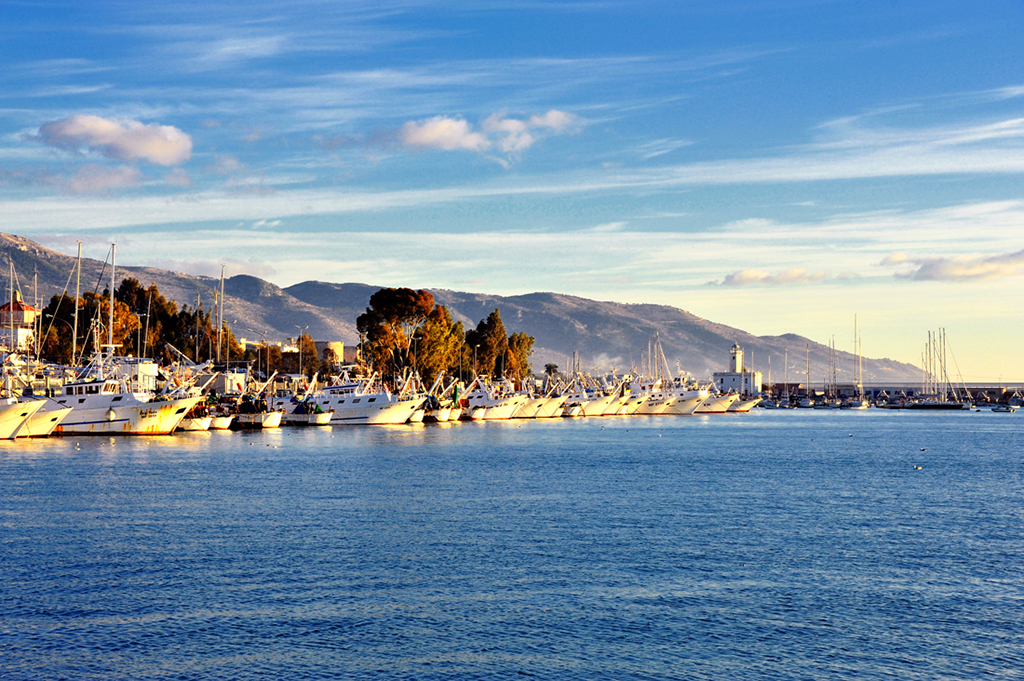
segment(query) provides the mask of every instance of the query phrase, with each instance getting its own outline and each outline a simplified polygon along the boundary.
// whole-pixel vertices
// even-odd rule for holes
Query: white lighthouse
[[[743,364],[743,350],[738,344],[734,344],[731,349],[731,363],[729,371],[736,373],[741,373],[744,371]]]
[[[729,371],[723,372],[715,372],[713,376],[715,384],[723,392],[736,392],[744,396],[758,395],[762,388],[762,375],[760,371],[747,370],[743,364],[743,349],[738,344],[734,344],[730,350],[730,362]]]

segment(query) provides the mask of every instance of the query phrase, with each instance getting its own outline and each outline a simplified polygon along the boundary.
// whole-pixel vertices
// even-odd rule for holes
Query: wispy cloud
[[[910,266],[911,270],[895,273],[894,277],[919,281],[942,281],[965,282],[986,281],[1024,275],[1024,250],[1014,252],[989,256],[969,255],[946,257],[912,257],[904,252],[894,252],[882,260],[878,265],[888,267]]]
[[[66,186],[68,192],[75,194],[95,194],[104,195],[109,193],[113,190],[129,188],[138,186],[142,181],[142,175],[137,168],[129,166],[110,167],[93,164],[87,164],[78,169],[69,180]]]
[[[90,115],[74,115],[64,119],[46,123],[39,128],[38,139],[48,146],[75,152],[83,150],[95,151],[108,158],[123,161],[145,160],[151,163],[167,166],[179,165],[190,158],[192,150],[191,137],[175,127],[154,124],[146,125],[138,121],[111,119]]]
[[[728,274],[719,282],[710,282],[710,284],[731,287],[758,286],[780,286],[803,285],[818,283],[826,280],[829,276],[824,271],[812,273],[802,268],[791,268],[775,274],[755,269],[744,269]]]
[[[455,150],[486,151],[494,146],[506,154],[515,155],[529,148],[544,134],[564,133],[576,129],[582,120],[572,113],[556,110],[550,110],[543,114],[530,116],[524,119],[510,117],[504,112],[493,113],[481,123],[481,132],[476,131],[469,122],[460,117],[436,116],[425,120],[406,122],[398,132],[398,137],[405,146],[416,148],[431,148],[449,151]]]
[[[637,151],[642,159],[646,160],[658,157],[669,153],[676,150],[693,144],[693,141],[678,139],[658,139],[639,145]]]
[[[223,260],[203,259],[184,259],[180,260],[168,259],[151,260],[145,263],[146,266],[205,277],[219,277],[221,272],[221,266],[224,265],[224,274],[229,277],[241,274],[262,277],[274,275],[276,271],[272,266],[254,261],[246,261],[228,258]]]

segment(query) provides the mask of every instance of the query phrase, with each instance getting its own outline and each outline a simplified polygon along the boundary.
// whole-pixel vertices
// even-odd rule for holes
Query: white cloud
[[[105,194],[115,189],[129,188],[139,185],[142,180],[142,176],[138,169],[130,166],[110,167],[92,164],[80,167],[67,183],[67,189],[70,193],[81,194]]]
[[[556,132],[563,132],[577,125],[580,121],[579,117],[571,113],[557,110],[550,110],[544,114],[531,116],[529,120],[529,126],[536,128],[548,128]]]
[[[47,123],[40,127],[38,138],[49,146],[72,151],[86,150],[95,151],[109,158],[124,161],[145,160],[155,164],[167,166],[179,165],[191,158],[192,144],[191,137],[173,126],[147,125],[135,120],[110,119],[89,115],[74,115],[64,119]]]
[[[498,142],[499,149],[507,153],[514,153],[527,149],[534,143],[535,139],[530,133],[528,125],[521,120],[505,118],[499,113],[495,113],[483,121],[482,128],[485,132],[502,134],[503,136]]]
[[[221,266],[224,265],[224,272],[227,278],[241,274],[262,277],[273,275],[277,272],[272,266],[253,261],[244,261],[230,258],[223,260],[184,259],[180,260],[168,259],[152,260],[146,263],[146,266],[200,276],[219,277],[221,273]]]
[[[448,150],[458,150],[485,151],[496,145],[501,152],[512,155],[517,154],[531,147],[539,139],[538,130],[550,133],[562,133],[577,125],[580,120],[575,114],[554,110],[541,115],[534,115],[525,120],[507,117],[504,112],[494,113],[481,122],[481,132],[474,131],[471,125],[463,118],[438,116],[417,122],[411,121],[401,126],[398,136],[407,146]],[[498,162],[507,167],[507,163],[495,158]]]
[[[719,284],[723,286],[738,287],[750,286],[799,285],[818,283],[825,280],[827,276],[825,272],[812,273],[802,268],[791,268],[774,275],[769,272],[753,269],[744,269],[727,275]]]
[[[897,278],[910,279],[918,281],[949,281],[962,282],[987,281],[1016,276],[1024,274],[1024,249],[1019,251],[991,256],[969,255],[949,257],[910,257],[905,253],[894,253],[883,260],[880,264],[887,266],[909,265],[916,266],[912,271],[896,273]]]
[[[465,119],[436,116],[432,118],[417,122],[410,121],[403,125],[399,131],[400,138],[406,145],[421,148],[433,148],[447,150],[459,150],[483,151],[492,146],[485,136],[472,130],[470,125]]]

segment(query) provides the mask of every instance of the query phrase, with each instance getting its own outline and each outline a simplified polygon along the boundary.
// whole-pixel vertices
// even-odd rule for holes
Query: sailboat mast
[[[77,366],[77,346],[78,324],[78,306],[80,290],[81,260],[81,252],[82,242],[78,240],[78,252],[76,272],[76,285],[74,307],[73,345],[72,360],[72,366]]]
[[[9,258],[9,297],[10,301],[9,312],[9,336],[11,344],[10,349],[11,355],[17,350],[17,344],[15,339],[14,326],[14,275],[13,260]]]
[[[224,279],[225,265],[222,264],[222,268],[220,280],[220,290],[218,308],[218,319],[217,362],[221,362],[221,347],[222,341],[223,319],[224,293]]]
[[[113,354],[113,336],[114,314],[114,293],[115,271],[116,244],[111,243],[111,276],[110,295],[109,308],[110,312],[108,330],[108,344],[111,354]]]

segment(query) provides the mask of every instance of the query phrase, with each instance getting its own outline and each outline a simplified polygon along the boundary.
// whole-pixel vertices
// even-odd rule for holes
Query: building
[[[25,351],[34,350],[36,326],[40,312],[22,300],[20,292],[15,291],[14,299],[0,306],[0,343],[6,350]]]
[[[743,350],[737,343],[731,349],[731,354],[729,371],[723,372],[714,372],[713,379],[720,392],[736,392],[745,396],[757,395],[761,393],[762,387],[762,372],[750,370],[744,367],[743,360]]]

